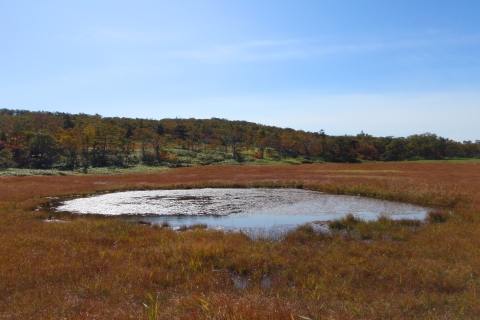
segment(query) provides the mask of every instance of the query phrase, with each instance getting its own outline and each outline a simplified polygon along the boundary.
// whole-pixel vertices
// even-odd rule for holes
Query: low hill
[[[87,170],[93,167],[129,167],[141,164],[153,166],[170,166],[203,165],[215,163],[282,162],[292,163],[339,162],[427,160],[480,157],[480,140],[458,142],[429,133],[417,134],[406,137],[375,137],[362,132],[358,135],[330,136],[323,131],[311,132],[270,126],[244,121],[232,121],[218,118],[206,119],[150,119],[107,117],[96,115],[43,112],[20,110],[0,109],[0,168],[23,168],[73,170]]]

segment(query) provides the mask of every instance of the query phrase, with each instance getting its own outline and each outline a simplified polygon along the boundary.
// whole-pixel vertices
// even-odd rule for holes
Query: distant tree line
[[[362,132],[357,135],[331,136],[322,131],[312,132],[269,126],[243,121],[232,121],[215,118],[202,120],[196,119],[164,119],[160,120],[131,118],[105,117],[98,115],[39,112],[20,110],[0,109],[0,168],[12,167],[45,169],[56,168],[68,170],[81,169],[86,171],[90,167],[126,167],[141,163],[151,165],[174,164],[177,159],[168,153],[168,148],[181,148],[200,152],[219,151],[232,154],[240,163],[245,157],[278,159],[285,158],[301,158],[307,162],[321,160],[329,162],[394,161],[425,159],[470,158],[480,157],[480,140],[458,142],[429,133],[417,134],[406,137],[375,137]]]

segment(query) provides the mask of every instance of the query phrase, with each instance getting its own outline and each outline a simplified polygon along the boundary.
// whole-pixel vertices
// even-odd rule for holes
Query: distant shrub
[[[309,224],[305,224],[297,227],[296,230],[297,232],[301,232],[310,234],[314,234],[315,232],[313,226]]]
[[[314,227],[310,224],[305,224],[299,226],[295,229],[286,234],[283,240],[285,243],[292,244],[300,244],[304,245],[310,243],[321,241],[325,241],[331,239],[330,235],[324,232],[316,232]]]
[[[352,214],[349,214],[343,218],[334,220],[329,224],[329,228],[333,230],[341,230],[346,229],[350,230],[354,229],[356,225],[362,222],[362,220],[361,219],[356,217]]]
[[[0,150],[0,170],[15,166],[15,162],[13,159],[13,153],[8,149],[4,149]]]
[[[179,231],[196,230],[203,230],[208,228],[209,227],[205,224],[192,224],[194,225],[186,226],[188,225],[183,225],[178,228]]]
[[[164,151],[165,152],[160,152],[160,154],[159,155],[162,160],[169,160],[170,158],[170,157],[168,153]]]
[[[427,216],[427,221],[431,223],[444,223],[447,221],[448,215],[445,211],[441,210],[433,210],[435,211],[430,211]]]
[[[293,159],[287,159],[283,161],[286,164],[299,165],[303,163],[299,160],[295,159],[291,158]]]

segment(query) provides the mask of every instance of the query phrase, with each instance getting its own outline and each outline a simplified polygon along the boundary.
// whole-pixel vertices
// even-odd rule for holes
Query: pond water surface
[[[228,230],[243,230],[252,233],[260,231],[265,232],[283,232],[305,223],[316,221],[327,221],[340,218],[350,214],[365,220],[373,220],[383,215],[395,219],[424,219],[428,211],[426,208],[408,204],[356,196],[331,195],[313,191],[294,189],[203,189],[136,191],[120,192],[64,201],[57,207],[57,211],[81,214],[96,214],[108,216],[121,216],[127,219],[140,220],[156,224],[168,223],[171,227],[187,226],[197,224],[205,224],[211,227]]]

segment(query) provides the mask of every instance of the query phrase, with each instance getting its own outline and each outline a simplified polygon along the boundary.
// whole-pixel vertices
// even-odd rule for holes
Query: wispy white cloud
[[[480,44],[480,35],[449,35],[438,32],[432,32],[416,35],[405,35],[392,38],[373,37],[352,39],[340,41],[333,38],[313,39],[258,40],[233,44],[219,45],[198,45],[190,49],[170,52],[170,56],[196,60],[207,63],[222,63],[234,61],[248,61],[252,62],[274,60],[283,60],[305,58],[318,58],[344,54],[377,52],[379,51],[424,48],[443,46],[457,46],[476,45]]]
[[[272,122],[280,126],[289,126],[299,129],[305,129],[315,131],[323,128],[327,133],[336,135],[347,134],[358,134],[361,130],[377,136],[405,136],[418,133],[429,132],[460,141],[480,139],[480,131],[476,119],[480,119],[480,93],[471,91],[459,92],[386,93],[382,94],[360,94],[313,96],[304,99],[276,102],[278,109],[284,111],[272,113],[270,117],[262,117],[261,122]]]
[[[74,41],[85,44],[102,44],[106,45],[117,44],[135,44],[139,45],[146,44],[154,44],[166,41],[173,41],[177,39],[177,36],[173,33],[156,33],[142,32],[133,30],[119,29],[100,27],[89,27],[73,36]]]
[[[171,52],[170,56],[198,60],[204,62],[216,62],[239,61],[256,61],[291,58],[303,56],[305,53],[303,48],[309,41],[301,40],[257,40],[253,41],[234,44],[208,46],[201,49],[194,49]]]
[[[159,117],[184,117],[207,118],[216,117],[234,120],[245,120],[263,124],[312,131],[323,129],[330,135],[356,134],[363,131],[376,136],[407,136],[413,134],[428,132],[459,141],[480,139],[480,129],[477,121],[480,117],[480,93],[473,91],[455,91],[453,92],[443,92],[364,94],[325,95],[302,92],[294,92],[268,95],[229,96],[164,101],[160,104],[152,103],[142,103],[148,115],[153,116],[150,110],[157,110]],[[129,110],[128,103],[118,110]]]

